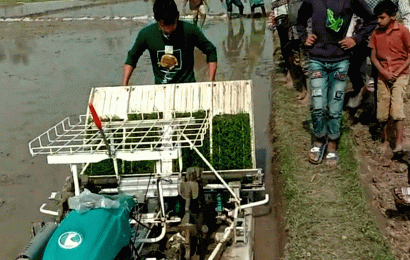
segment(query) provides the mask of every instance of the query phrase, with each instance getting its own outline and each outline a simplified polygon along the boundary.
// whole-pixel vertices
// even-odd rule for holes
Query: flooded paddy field
[[[127,52],[132,45],[139,30],[153,20],[140,14],[141,19],[133,20],[120,20],[66,21],[58,20],[0,23],[0,71],[2,95],[0,97],[1,114],[0,125],[0,158],[2,166],[0,176],[0,259],[14,259],[24,248],[30,239],[30,229],[33,222],[47,220],[47,216],[40,213],[39,208],[47,199],[52,191],[60,190],[66,176],[70,175],[70,168],[65,165],[47,165],[45,156],[31,157],[28,148],[28,142],[67,117],[76,117],[86,113],[88,99],[91,88],[98,86],[116,86],[121,84],[122,68]],[[218,49],[218,60],[217,81],[252,79],[254,104],[257,157],[257,167],[263,168],[269,182],[271,177],[269,131],[271,76],[273,69],[272,52],[273,48],[272,33],[266,27],[266,19],[236,19],[229,21],[222,17],[206,19],[203,31]],[[271,259],[272,254],[278,255],[276,230],[272,216],[262,214],[257,218],[256,229],[270,235],[256,238],[256,247],[262,247],[256,253],[256,259]],[[93,17],[129,15],[120,10],[130,10],[130,16],[134,15],[129,3],[124,3],[123,7],[105,6],[98,10],[108,9],[100,12],[85,10],[77,10],[78,14],[68,12],[52,15],[53,18],[57,17],[88,16]],[[145,85],[154,83],[149,56],[147,52],[140,60],[131,80],[131,85]],[[197,81],[208,81],[205,57],[197,51],[195,69]],[[143,7],[134,9],[144,13],[151,8],[146,2],[137,2]],[[268,193],[273,193],[273,187],[267,186]]]

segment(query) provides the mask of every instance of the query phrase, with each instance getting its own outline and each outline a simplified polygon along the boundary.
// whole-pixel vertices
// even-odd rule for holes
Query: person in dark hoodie
[[[297,30],[304,45],[308,47],[309,63],[309,76],[311,88],[311,116],[313,128],[313,143],[309,153],[309,161],[316,164],[321,162],[327,149],[326,164],[333,166],[339,162],[338,143],[340,136],[341,114],[343,106],[347,80],[347,74],[349,67],[349,58],[351,49],[370,34],[377,23],[376,18],[364,0],[305,0],[300,7],[297,20]],[[364,22],[358,33],[351,37],[345,37],[353,14],[363,18]],[[310,17],[312,21],[312,33],[307,33],[307,22]]]

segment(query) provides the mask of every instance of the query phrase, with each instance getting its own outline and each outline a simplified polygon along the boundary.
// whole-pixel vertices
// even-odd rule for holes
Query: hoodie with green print
[[[312,17],[312,34],[316,35],[317,39],[315,44],[308,48],[309,59],[317,60],[323,62],[335,62],[349,59],[351,49],[345,51],[338,42],[345,38],[353,14],[355,14],[363,19],[364,23],[357,34],[352,37],[358,45],[361,40],[369,37],[377,25],[377,18],[373,13],[364,0],[305,0],[299,10],[297,21],[297,29],[302,42],[305,42],[307,37],[307,20]]]

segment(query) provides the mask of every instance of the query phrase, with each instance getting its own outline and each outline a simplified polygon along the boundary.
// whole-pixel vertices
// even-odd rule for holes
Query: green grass
[[[274,83],[272,97],[273,102],[274,136],[274,144],[280,165],[284,194],[284,198],[287,211],[286,218],[286,225],[289,241],[285,250],[285,259],[394,259],[388,241],[381,233],[377,226],[376,219],[369,210],[360,179],[360,173],[352,136],[346,119],[344,119],[339,151],[341,159],[338,168],[332,168],[325,165],[313,165],[308,162],[307,153],[310,147],[310,134],[309,127],[303,127],[302,123],[307,117],[307,107],[299,106],[293,101],[295,93],[279,83]]]

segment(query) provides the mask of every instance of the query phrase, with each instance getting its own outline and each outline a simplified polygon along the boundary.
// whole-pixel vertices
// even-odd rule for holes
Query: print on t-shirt
[[[178,49],[177,50],[173,50],[173,53],[166,53],[165,50],[161,50],[157,51],[158,65],[160,68],[162,73],[164,73],[164,78],[162,82],[163,84],[167,83],[172,80],[177,71],[181,70],[182,64],[182,58],[181,51],[182,50]]]

